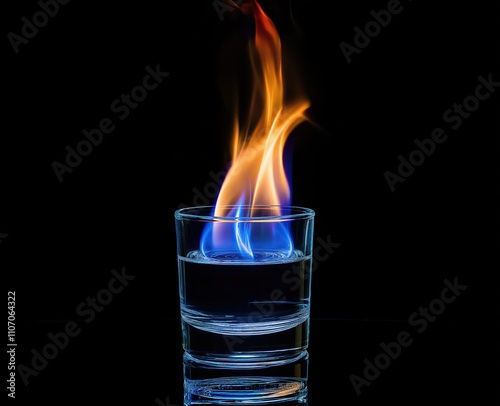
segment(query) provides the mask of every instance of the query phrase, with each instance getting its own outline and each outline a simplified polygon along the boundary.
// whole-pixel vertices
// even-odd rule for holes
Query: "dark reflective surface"
[[[490,363],[485,356],[493,357],[495,344],[485,336],[480,347],[471,332],[478,327],[471,323],[442,321],[420,334],[405,322],[316,320],[311,321],[311,339],[308,373],[308,405],[323,405],[326,399],[349,404],[372,404],[381,400],[394,405],[399,402],[430,399],[456,401],[460,399],[483,399],[491,394],[495,386],[495,373],[492,358]],[[21,324],[17,333],[23,338],[17,350],[19,363],[30,369],[34,375],[27,376],[28,386],[18,377],[17,396],[23,400],[50,399],[53,405],[64,404],[74,399],[82,403],[124,403],[137,402],[148,405],[162,404],[169,397],[171,404],[182,404],[184,395],[183,384],[183,364],[179,320],[139,321],[135,323],[103,319],[83,327],[80,335],[70,339],[67,346],[44,366],[39,354],[50,354],[46,347],[53,341],[46,335],[51,332],[56,336],[65,325],[57,322]],[[397,337],[405,330],[415,340],[396,355]],[[392,354],[390,361],[379,354]]]

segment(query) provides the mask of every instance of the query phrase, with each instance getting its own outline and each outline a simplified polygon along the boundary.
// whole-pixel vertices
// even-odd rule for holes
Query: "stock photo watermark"
[[[214,0],[212,3],[213,7],[218,16],[220,20],[220,21],[224,21],[225,17],[224,15],[228,12],[232,12],[244,1],[242,0]]]
[[[211,171],[208,174],[210,181],[205,184],[202,188],[192,188],[193,196],[190,204],[182,203],[178,204],[179,209],[195,206],[202,206],[209,205],[217,197],[225,177],[228,174],[229,170],[222,170],[217,172]],[[256,154],[262,154],[263,145],[256,147],[250,146],[246,148],[246,159],[251,160]],[[282,119],[286,119],[291,117],[286,107],[281,110],[279,114]],[[237,166],[232,166],[232,161],[227,164],[233,175],[238,173],[241,169]],[[264,135],[273,130],[272,128],[262,128],[253,135]]]
[[[227,173],[227,171],[220,171],[216,173],[211,170],[208,175],[213,180],[206,183],[203,188],[192,188],[193,193],[192,206],[202,206],[207,205],[217,197],[220,188],[223,180]],[[179,209],[184,208],[191,207],[191,205],[183,203],[180,203],[178,207]]]
[[[40,29],[46,26],[51,19],[58,15],[60,10],[60,6],[68,4],[71,0],[39,0],[37,3],[40,9],[34,13],[30,18],[23,16],[21,19],[22,24],[19,33],[13,32],[8,32],[7,37],[15,53],[19,53],[21,45],[25,45],[29,43],[29,41],[36,37]]]
[[[395,172],[389,171],[384,172],[384,177],[391,191],[394,192],[398,183],[403,183],[415,172],[416,168],[422,165],[436,150],[438,145],[443,143],[448,139],[448,135],[442,127],[437,127],[432,130],[429,138],[419,139],[414,140],[416,148],[405,156],[401,155],[397,156],[398,162],[397,170]],[[461,127],[464,121],[471,117],[472,113],[478,110],[482,103],[491,97],[491,96],[500,86],[500,82],[494,80],[492,72],[485,77],[481,75],[477,77],[479,83],[475,88],[473,93],[465,97],[461,103],[454,103],[452,107],[443,112],[442,118],[451,130],[455,131]]]
[[[319,263],[327,260],[340,248],[341,244],[333,241],[330,234],[326,238],[318,237],[315,240],[315,247],[313,251],[311,269],[304,270],[302,266],[294,264],[282,274],[281,280],[287,287],[290,292],[295,292],[309,279],[312,273],[318,269]],[[250,322],[252,323],[260,321],[273,315],[275,311],[275,306],[272,302],[278,302],[286,300],[286,293],[283,289],[277,288],[269,294],[269,301],[262,303],[254,303],[256,310],[252,312],[246,317],[238,319],[241,322]],[[245,342],[245,336],[225,335],[224,341],[230,352],[235,352],[238,350],[237,346]]]
[[[67,322],[62,330],[55,333],[49,332],[47,335],[48,342],[40,349],[33,348],[31,351],[32,357],[30,365],[18,364],[17,371],[25,386],[29,384],[31,377],[35,377],[48,366],[49,362],[57,357],[69,344],[71,340],[80,334],[84,325],[90,323],[95,319],[97,314],[103,311],[113,300],[115,296],[123,291],[136,276],[127,274],[124,267],[119,272],[114,269],[110,272],[113,276],[109,281],[107,287],[102,289],[93,297],[88,297],[76,307],[76,314],[82,318],[85,324],[78,323],[77,321],[71,320]]]
[[[359,375],[351,374],[349,379],[357,395],[360,396],[364,387],[368,387],[381,375],[382,371],[387,369],[391,364],[401,356],[403,349],[409,347],[414,341],[414,335],[405,329],[397,334],[394,341],[386,342],[381,342],[379,346],[381,350],[378,354],[370,359],[366,358],[363,360],[364,366],[363,372]],[[433,323],[445,311],[446,307],[453,303],[467,288],[467,285],[460,284],[456,276],[452,282],[446,278],[443,282],[445,286],[441,291],[439,297],[430,301],[427,307],[421,307],[410,315],[408,319],[408,325],[415,329],[416,333],[421,334],[426,331],[430,323]]]
[[[165,401],[158,397],[155,399],[155,403],[159,406],[180,406],[180,405],[173,403],[171,403],[170,398],[170,396],[167,396]]]
[[[15,399],[16,393],[16,376],[15,372],[16,360],[16,349],[17,345],[16,340],[16,291],[7,291],[7,308],[8,312],[7,323],[7,354],[9,361],[7,366],[9,379],[7,381],[8,396]]]
[[[357,26],[354,27],[354,36],[351,43],[346,42],[344,41],[339,44],[339,46],[348,64],[352,63],[352,55],[356,54],[356,55],[360,54],[362,50],[367,48],[373,39],[377,37],[391,22],[394,16],[399,14],[403,11],[404,7],[399,0],[389,0],[387,4],[386,8],[376,11],[372,9],[369,13],[371,19],[364,25],[364,29]]]
[[[91,154],[94,148],[100,145],[105,137],[104,136],[112,133],[117,127],[114,120],[107,117],[101,119],[96,127],[89,130],[85,129],[81,130],[84,138],[73,147],[69,145],[65,146],[66,153],[64,163],[57,161],[52,162],[51,167],[60,183],[64,180],[63,174],[70,174],[82,163],[83,159]],[[112,101],[110,105],[111,112],[115,114],[120,121],[125,120],[130,115],[132,110],[136,109],[148,96],[149,92],[156,89],[169,75],[169,72],[162,71],[160,65],[158,64],[153,68],[149,65],[145,67],[146,73],[142,80],[141,84],[134,87],[127,93],[122,93],[119,98]]]

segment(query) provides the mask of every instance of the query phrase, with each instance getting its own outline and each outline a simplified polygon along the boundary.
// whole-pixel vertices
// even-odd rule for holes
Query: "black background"
[[[210,0],[190,2],[68,2],[16,54],[6,34],[21,33],[23,15],[30,19],[41,7],[34,1],[16,2],[4,14],[4,118],[0,149],[1,181],[0,262],[5,279],[4,292],[16,290],[17,363],[30,366],[33,348],[40,351],[49,341],[47,334],[61,331],[69,320],[78,322],[82,332],[25,386],[18,374],[15,403],[89,404],[136,402],[154,406],[156,398],[182,404],[182,373],[175,237],[173,213],[182,204],[197,204],[196,195],[214,180],[209,175],[228,168],[231,112],[223,91],[238,65],[248,21],[237,11],[225,12],[222,22]],[[296,57],[285,69],[295,71],[311,103],[308,116],[318,125],[302,124],[293,135],[293,204],[316,210],[315,236],[340,244],[314,273],[311,334],[310,405],[339,402],[372,404],[377,400],[392,404],[414,400],[479,401],[498,394],[499,337],[497,304],[499,265],[499,87],[455,130],[442,120],[445,111],[474,93],[480,75],[499,81],[499,6],[494,2],[402,1],[403,10],[348,64],[338,44],[344,41],[353,44],[354,28],[371,21],[370,11],[386,8],[388,2],[315,2],[299,0],[262,0],[261,5],[278,27],[285,49]],[[358,397],[349,380],[351,374],[363,375],[364,358],[373,359],[380,351],[379,343],[393,341],[402,330],[411,331],[415,341]],[[444,128],[448,138],[392,193],[384,177],[385,171],[397,172],[399,154],[407,157],[416,147],[413,140],[428,138],[436,127]],[[64,163],[67,145],[74,147],[83,139],[82,130],[96,128],[102,118],[110,118],[117,127],[60,183],[51,165],[55,161]],[[78,305],[107,286],[113,269],[123,269],[136,278],[88,325],[76,312]],[[171,73],[124,121],[110,110],[111,102],[141,83],[147,65]],[[445,278],[468,287],[421,335],[407,323],[411,314],[440,296]]]

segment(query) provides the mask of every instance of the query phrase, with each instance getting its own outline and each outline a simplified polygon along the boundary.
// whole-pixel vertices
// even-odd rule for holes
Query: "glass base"
[[[198,360],[212,360],[217,363],[226,364],[248,360],[269,360],[273,362],[282,359],[293,359],[307,349],[309,333],[309,317],[297,325],[287,329],[267,334],[247,335],[226,335],[204,330],[194,327],[182,319],[183,347],[185,351]]]
[[[295,405],[307,405],[307,399],[308,389],[307,385],[308,357],[308,351],[304,351],[297,356],[293,358],[272,363],[267,362],[263,363],[251,361],[238,363],[238,367],[221,363],[207,362],[202,359],[195,358],[188,353],[184,353],[184,405],[214,405],[243,404],[260,405],[277,404],[290,406]]]

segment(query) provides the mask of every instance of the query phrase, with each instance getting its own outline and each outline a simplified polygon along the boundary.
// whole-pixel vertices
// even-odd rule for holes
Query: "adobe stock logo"
[[[226,171],[220,171],[216,173],[210,170],[209,175],[212,181],[206,183],[202,189],[196,188],[192,189],[193,193],[192,206],[202,206],[210,204],[211,201],[217,197],[219,190],[224,178],[227,173]],[[190,205],[185,203],[181,203],[178,205],[178,209],[190,207]]]
[[[167,396],[165,402],[162,401],[161,398],[157,397],[155,400],[155,403],[159,406],[180,406],[177,404],[171,403],[170,398],[170,396]]]
[[[224,15],[227,12],[231,12],[235,10],[236,9],[236,5],[240,5],[243,1],[244,0],[213,0],[212,4],[216,12],[219,17],[220,21],[224,21],[225,18]]]
[[[48,342],[39,350],[35,348],[31,349],[32,358],[29,366],[22,364],[17,365],[17,371],[25,386],[27,386],[31,377],[35,377],[48,366],[49,362],[57,357],[69,344],[72,338],[76,337],[81,333],[83,325],[75,321],[69,320],[61,331],[55,333],[51,332],[47,333]],[[106,306],[110,305],[116,295],[122,292],[129,284],[131,280],[135,279],[135,275],[127,275],[125,268],[122,268],[120,273],[113,269],[111,272],[113,276],[109,281],[107,287],[100,290],[95,297],[87,297],[85,301],[80,303],[76,308],[77,315],[83,318],[83,321],[87,324],[91,323],[96,317],[96,313],[102,312]]]
[[[359,54],[361,50],[367,48],[371,41],[381,33],[382,29],[388,27],[393,17],[394,16],[399,14],[403,11],[404,7],[399,0],[389,0],[386,9],[382,9],[378,11],[372,10],[370,12],[372,19],[365,24],[364,29],[362,29],[357,26],[354,27],[355,34],[353,38],[353,44],[350,44],[344,41],[339,44],[339,46],[348,64],[352,63],[352,54]]]
[[[238,318],[238,322],[249,323],[262,322],[271,317],[276,312],[275,303],[286,301],[286,294],[292,294],[303,286],[305,281],[309,280],[312,273],[318,269],[320,263],[327,261],[339,248],[341,244],[333,241],[331,235],[327,235],[326,238],[318,237],[315,240],[312,258],[311,269],[306,270],[299,265],[294,264],[281,275],[281,280],[285,289],[277,288],[270,292],[268,301],[261,303],[254,303],[255,310],[249,313],[247,317]],[[244,344],[248,336],[230,335],[232,336],[223,336],[224,341],[229,351],[233,353],[241,351],[241,345]]]
[[[381,375],[382,371],[387,369],[391,364],[401,356],[403,349],[409,347],[414,341],[414,339],[409,331],[404,330],[398,333],[394,341],[382,342],[379,345],[381,351],[371,359],[365,358],[363,371],[361,375],[351,374],[349,379],[357,395],[361,395],[361,391],[364,386],[368,387]],[[430,301],[427,307],[420,306],[418,311],[413,312],[408,319],[409,326],[416,328],[416,332],[420,334],[426,331],[430,323],[435,322],[448,306],[452,303],[467,289],[467,285],[460,285],[456,276],[451,283],[447,278],[443,282],[445,286],[441,291],[440,296]]]
[[[208,174],[211,180],[205,184],[202,188],[193,188],[193,197],[190,205],[185,203],[180,203],[178,206],[179,209],[193,206],[201,206],[210,204],[217,196],[225,178],[229,170],[233,176],[237,174],[242,170],[241,167],[236,166],[235,167],[231,161],[227,163],[228,170],[223,170],[216,173],[212,170]],[[251,160],[257,155],[263,153],[263,146],[261,145],[256,147],[254,146],[247,147],[246,152],[246,159]],[[255,135],[263,136],[265,137],[273,129],[269,128],[261,128]],[[280,116],[284,119],[292,117],[285,107],[279,112]],[[273,114],[279,114],[276,110]]]
[[[19,46],[23,44],[28,44],[30,40],[34,38],[38,34],[39,30],[47,25],[50,19],[54,17],[59,13],[60,5],[67,5],[71,0],[40,0],[36,3],[40,6],[40,10],[35,12],[29,20],[25,15],[21,19],[23,24],[20,31],[21,35],[14,32],[8,32],[7,37],[16,55],[19,51]]]
[[[82,163],[84,157],[88,156],[93,152],[93,148],[100,145],[104,139],[104,135],[110,134],[116,129],[116,125],[111,118],[105,117],[100,120],[97,127],[89,130],[83,128],[82,132],[84,139],[78,142],[75,147],[68,145],[65,147],[66,153],[64,164],[57,161],[52,161],[51,166],[60,183],[64,180],[63,175],[67,173],[70,174]],[[141,84],[134,87],[127,93],[122,93],[119,98],[112,101],[110,105],[110,110],[117,115],[119,120],[124,120],[131,114],[131,110],[136,109],[147,97],[150,92],[158,87],[170,73],[162,71],[158,63],[154,69],[148,65],[145,69],[147,73],[143,78]]]
[[[397,173],[389,171],[384,172],[384,177],[391,191],[394,192],[398,183],[403,183],[415,172],[416,168],[422,165],[429,157],[433,155],[439,145],[443,143],[448,139],[448,135],[444,129],[439,126],[432,130],[429,138],[419,139],[414,140],[416,148],[407,154],[407,156],[399,155],[398,160]],[[464,121],[470,118],[474,112],[478,110],[483,103],[500,87],[500,82],[494,80],[491,73],[485,77],[481,75],[477,77],[479,83],[475,88],[474,93],[465,97],[461,103],[454,103],[453,106],[445,111],[442,116],[444,123],[448,124],[451,130],[455,131],[461,127]]]

